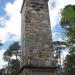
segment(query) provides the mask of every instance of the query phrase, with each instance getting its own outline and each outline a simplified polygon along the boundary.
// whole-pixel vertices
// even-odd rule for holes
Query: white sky
[[[2,42],[6,42],[6,41],[10,40],[10,34],[17,35],[12,38],[11,39],[11,40],[15,39],[14,40],[20,39],[20,35],[21,23],[21,16],[20,12],[22,1],[23,0],[15,0],[15,2],[13,4],[9,3],[6,4],[5,8],[4,8],[7,13],[8,16],[10,16],[10,19],[8,20],[3,17],[0,17],[0,20],[2,23],[3,24],[6,26],[4,28],[0,28],[0,40],[2,40]],[[54,28],[58,23],[59,25],[60,17],[60,12],[61,8],[62,8],[66,5],[71,4],[75,4],[75,0],[50,0],[49,2],[50,16],[52,29],[54,29]],[[1,51],[0,50],[1,55],[0,53],[0,67],[1,69],[4,63],[4,61],[2,59],[2,55],[4,51],[5,50]],[[53,35],[55,38],[56,34],[60,34],[57,32],[53,32]],[[58,39],[61,40],[60,36]]]
[[[19,40],[20,39],[20,35],[21,23],[21,16],[20,12],[21,8],[22,0],[15,0],[14,4],[8,3],[7,3],[5,8],[4,8],[7,14],[5,16],[7,15],[11,18],[8,20],[3,17],[0,17],[0,21],[2,21],[2,25],[3,24],[6,26],[4,28],[0,28],[0,41],[1,39],[3,43],[4,43],[10,40],[11,41],[15,40]],[[2,57],[3,54],[5,50],[1,50],[0,48],[0,68],[2,68],[2,66],[6,64],[3,60]],[[10,37],[12,35],[10,34],[15,35],[17,36],[12,37],[14,38]]]
[[[59,36],[60,33],[60,36],[64,34],[62,33],[61,35],[61,32],[55,32],[53,31],[55,27],[56,27],[60,24],[59,23],[61,16],[61,8],[62,10],[65,6],[70,4],[75,5],[75,0],[49,0],[49,5],[50,17],[52,29],[53,35],[53,39],[56,40],[54,39],[61,40],[59,41],[63,40],[62,37],[55,37],[58,35]],[[58,38],[59,39],[57,39],[57,38]]]

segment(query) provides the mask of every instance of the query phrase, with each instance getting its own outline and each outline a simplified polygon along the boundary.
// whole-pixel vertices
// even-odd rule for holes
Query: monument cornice
[[[55,66],[45,67],[41,66],[37,67],[39,66],[28,65],[24,65],[23,68],[22,66],[19,72],[20,73],[25,69],[29,69],[36,70],[40,69],[41,70],[45,70],[49,71],[55,69],[59,68],[57,67],[59,66]]]

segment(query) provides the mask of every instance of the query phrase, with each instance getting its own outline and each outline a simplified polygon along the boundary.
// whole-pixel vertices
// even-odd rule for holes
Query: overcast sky
[[[1,69],[4,64],[5,64],[2,58],[2,55],[3,53],[8,47],[12,42],[20,40],[20,36],[21,24],[21,16],[20,12],[21,8],[22,0],[0,0],[0,39],[4,45],[1,47],[3,49],[0,49],[0,67]],[[54,40],[63,40],[61,34],[63,35],[63,33],[61,32],[63,32],[61,27],[60,26],[59,22],[60,20],[60,16],[61,18],[60,13],[62,8],[65,8],[63,7],[69,4],[73,4],[74,5],[75,4],[75,0],[50,0],[49,3],[50,17],[52,29],[53,37]]]

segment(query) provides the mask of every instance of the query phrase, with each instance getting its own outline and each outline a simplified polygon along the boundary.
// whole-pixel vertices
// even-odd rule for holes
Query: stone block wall
[[[48,7],[48,0],[25,0],[23,4],[22,11],[21,9],[22,19],[22,25],[21,29],[22,35],[21,33],[22,38],[21,42],[22,46],[21,45],[22,49],[22,62],[23,64],[21,65],[31,64],[37,66],[35,65],[39,66],[43,66],[46,67],[51,66],[51,64],[54,60],[53,52],[52,49],[53,51],[52,44],[52,40],[51,29],[49,17],[51,16],[49,16]]]

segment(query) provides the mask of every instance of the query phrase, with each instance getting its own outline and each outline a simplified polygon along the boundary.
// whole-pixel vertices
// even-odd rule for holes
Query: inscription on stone
[[[39,11],[44,8],[44,4],[40,3],[31,2],[31,7],[35,9],[33,10]]]

